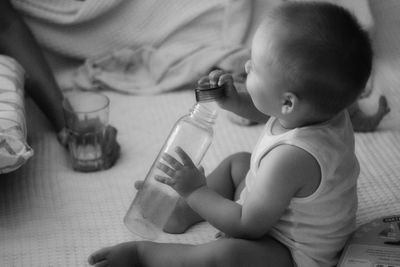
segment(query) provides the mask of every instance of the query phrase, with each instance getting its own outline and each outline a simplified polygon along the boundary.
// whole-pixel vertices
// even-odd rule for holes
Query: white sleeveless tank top
[[[321,173],[321,181],[319,186],[312,195],[302,198],[293,198],[283,215],[269,233],[290,249],[295,262],[298,267],[315,267],[334,266],[338,259],[338,253],[351,233],[355,230],[355,220],[357,208],[357,180],[359,173],[359,164],[355,154],[354,134],[350,120],[347,112],[343,112],[330,120],[321,124],[293,129],[282,134],[273,135],[271,130],[273,125],[277,122],[277,118],[271,118],[267,123],[264,130],[253,151],[251,158],[250,169],[246,177],[246,187],[242,192],[238,203],[245,203],[247,194],[251,194],[251,186],[261,160],[268,152],[280,145],[292,145],[303,149],[312,155],[320,165]]]

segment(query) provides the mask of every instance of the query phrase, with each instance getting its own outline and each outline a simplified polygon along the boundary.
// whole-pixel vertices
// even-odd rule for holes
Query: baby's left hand
[[[167,164],[160,162],[157,163],[157,168],[164,172],[168,177],[157,175],[155,177],[156,180],[162,183],[166,184],[170,186],[178,192],[178,194],[185,198],[189,196],[194,191],[201,187],[206,186],[206,180],[205,176],[203,172],[197,168],[193,162],[184,150],[180,147],[176,147],[175,151],[181,159],[182,163],[169,154],[165,152],[162,156],[162,158]]]

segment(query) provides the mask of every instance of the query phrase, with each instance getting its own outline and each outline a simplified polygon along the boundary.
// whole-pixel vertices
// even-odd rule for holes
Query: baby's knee
[[[246,164],[250,162],[251,154],[248,152],[240,152],[233,154],[227,158],[229,159],[231,163],[236,164],[240,164],[242,163]]]
[[[240,153],[233,154],[230,162],[231,164],[231,172],[232,174],[236,174],[241,176],[245,175],[250,167],[250,162],[251,154],[247,152],[238,152]]]
[[[244,160],[242,159],[249,159],[251,155],[251,153],[250,152],[242,151],[243,152],[238,152],[234,154],[233,154],[236,158]]]
[[[230,155],[222,161],[220,165],[222,166],[231,167],[237,165],[249,165],[250,161],[251,154],[247,152],[239,152]]]

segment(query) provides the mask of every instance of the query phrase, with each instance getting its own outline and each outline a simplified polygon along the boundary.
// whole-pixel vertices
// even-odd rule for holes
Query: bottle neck
[[[218,107],[217,103],[213,101],[210,101],[206,102],[198,102],[194,105],[190,111],[190,117],[199,122],[204,124],[213,125],[215,122],[217,117],[217,113]]]

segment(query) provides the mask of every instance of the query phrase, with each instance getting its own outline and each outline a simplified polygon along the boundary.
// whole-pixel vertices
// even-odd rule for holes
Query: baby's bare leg
[[[291,254],[287,248],[272,238],[266,237],[265,239],[255,241],[230,238],[223,238],[209,243],[198,245],[157,243],[144,241],[123,243],[116,246],[102,249],[92,254],[89,259],[89,264],[104,264],[104,266],[121,266],[166,267],[186,266],[191,267],[234,267],[238,266],[267,267],[293,267]]]
[[[207,178],[207,185],[212,189],[224,197],[230,199],[234,199],[236,191],[243,188],[243,182],[249,168],[250,162],[250,154],[246,152],[242,152],[231,155],[221,162],[221,164],[212,172],[211,172]],[[168,233],[178,234],[186,231],[190,226],[203,220],[200,216],[189,207],[183,199],[180,199],[175,209],[164,227],[164,231]]]

